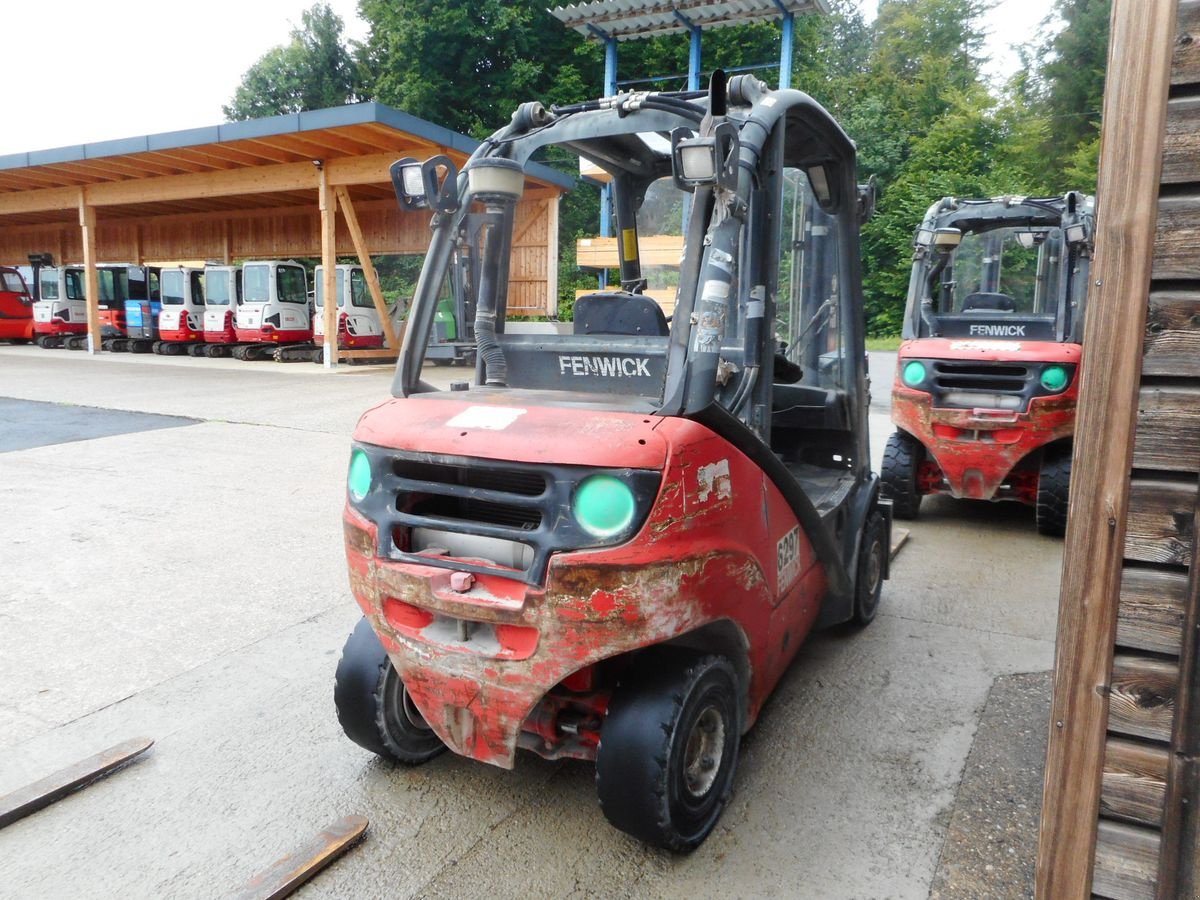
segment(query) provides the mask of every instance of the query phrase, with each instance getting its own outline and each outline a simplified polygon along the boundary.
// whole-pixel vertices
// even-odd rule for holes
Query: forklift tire
[[[1036,508],[1036,527],[1040,534],[1051,536],[1061,536],[1065,534],[1068,508],[1071,465],[1071,456],[1069,452],[1048,456],[1043,460],[1039,474]]]
[[[739,748],[742,722],[737,675],[730,661],[719,655],[667,654],[650,652],[618,686],[607,709],[596,754],[596,788],[601,808],[611,825],[643,841],[676,852],[692,851],[707,838],[729,801]]]
[[[888,531],[884,517],[877,511],[872,511],[868,517],[862,535],[856,569],[853,625],[861,628],[871,623],[877,614],[881,594],[883,578],[887,563],[887,555],[891,550],[886,545]]]
[[[894,518],[909,520],[918,518],[922,495],[918,492],[916,476],[923,449],[919,443],[905,433],[897,431],[890,435],[885,447],[880,476],[883,496],[892,500]]]
[[[345,733],[352,741],[383,758],[410,765],[424,763],[446,750],[446,746],[427,724],[411,700],[405,687],[367,618],[363,617],[347,640],[336,670],[334,697],[339,721]]]

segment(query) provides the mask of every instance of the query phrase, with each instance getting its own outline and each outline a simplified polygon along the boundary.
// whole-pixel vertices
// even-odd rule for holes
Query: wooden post
[[[230,220],[226,219],[223,224],[222,247],[222,263],[227,266],[232,264],[232,225]]]
[[[336,221],[337,199],[326,170],[323,166],[319,171],[319,187],[318,194],[320,212],[321,252],[323,271],[322,289],[324,300],[324,365],[326,369],[336,369],[338,361],[338,309],[339,299],[336,289]]]
[[[1142,347],[1151,273],[1166,107],[1177,0],[1113,0],[1103,123],[1096,248],[1084,341],[1085,353],[1076,432],[1057,636],[1054,688],[1036,875],[1036,894],[1043,900],[1081,900],[1091,893],[1113,648],[1122,565]]]
[[[546,314],[552,318],[556,318],[558,311],[559,225],[559,208],[561,195],[556,194],[544,200],[547,206],[547,301]]]
[[[336,189],[337,198],[348,228],[359,261],[364,270],[366,280],[376,311],[380,317],[387,345],[393,349],[399,349],[399,339],[392,324],[377,272],[372,262],[347,187],[339,185]]]
[[[79,191],[79,211],[84,259],[85,287],[87,310],[87,350],[89,354],[96,354],[101,349],[101,335],[99,317],[99,288],[96,264],[96,222],[95,209],[88,203],[86,189],[81,187]]]

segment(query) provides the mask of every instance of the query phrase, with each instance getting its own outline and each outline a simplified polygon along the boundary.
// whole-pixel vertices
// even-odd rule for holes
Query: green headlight
[[[366,453],[360,449],[355,449],[352,454],[348,472],[347,484],[349,493],[352,499],[357,502],[361,502],[370,491],[372,480],[371,465]]]
[[[632,491],[626,483],[615,477],[607,475],[593,475],[584,480],[576,490],[572,503],[572,511],[576,520],[583,529],[595,537],[602,538],[612,537],[626,529],[632,521],[635,513],[635,501]]]
[[[1040,381],[1043,388],[1048,391],[1057,392],[1061,391],[1067,386],[1069,379],[1068,374],[1064,367],[1057,365],[1052,365],[1043,370]]]
[[[902,379],[905,384],[910,387],[915,387],[923,383],[926,378],[926,368],[924,364],[918,361],[910,361],[904,367],[902,371]]]

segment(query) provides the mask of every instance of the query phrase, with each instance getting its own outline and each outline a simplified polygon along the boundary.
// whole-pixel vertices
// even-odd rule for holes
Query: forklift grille
[[[939,393],[950,391],[974,391],[1020,395],[1024,393],[1029,377],[1029,367],[1022,365],[951,361],[942,360],[934,363],[934,388]]]
[[[358,505],[378,526],[378,553],[385,558],[466,571],[502,574],[535,586],[544,583],[550,555],[558,551],[604,546],[622,542],[641,526],[658,491],[662,473],[653,470],[612,469],[465,458],[360,446],[380,462],[373,469],[382,475],[377,487]],[[587,476],[603,472],[624,480],[633,490],[639,513],[628,532],[601,539],[583,531],[570,512],[574,489]],[[428,544],[428,535],[441,535],[444,543]],[[460,547],[458,556],[445,550]]]

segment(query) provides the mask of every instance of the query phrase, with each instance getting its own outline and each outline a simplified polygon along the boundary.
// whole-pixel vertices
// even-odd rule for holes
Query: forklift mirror
[[[420,167],[420,171],[425,199],[428,206],[437,212],[448,213],[455,212],[459,206],[457,191],[457,169],[453,162],[445,155],[437,155],[426,160]]]
[[[672,157],[674,181],[679,189],[690,192],[701,186],[712,186],[729,190],[737,189],[737,168],[740,151],[740,142],[736,127],[730,122],[717,124],[710,135],[691,137],[691,131],[685,127],[676,128],[671,133]]]
[[[962,238],[962,234],[961,230],[951,227],[937,228],[934,233],[933,240],[935,248],[943,252],[949,252],[958,246],[961,242]]]
[[[870,220],[876,209],[878,189],[876,176],[871,175],[866,184],[858,184],[858,213],[860,226]]]

